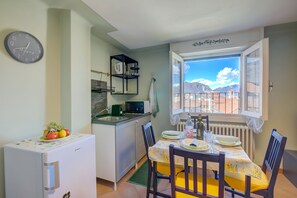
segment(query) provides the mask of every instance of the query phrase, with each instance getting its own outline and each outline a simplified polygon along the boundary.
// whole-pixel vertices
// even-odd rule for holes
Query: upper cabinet
[[[115,88],[114,92],[111,92],[112,95],[137,95],[138,93],[139,81],[138,83],[139,73],[139,68],[138,61],[135,60],[123,54],[119,54],[121,55],[115,55],[110,57],[110,86]]]

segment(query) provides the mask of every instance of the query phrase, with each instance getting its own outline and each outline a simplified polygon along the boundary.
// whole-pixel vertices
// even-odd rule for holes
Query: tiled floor
[[[133,184],[126,182],[133,173],[134,173],[135,169],[134,168],[124,177],[123,177],[117,185],[117,191],[113,191],[113,183],[106,181],[98,179],[97,182],[97,197],[100,198],[145,198],[146,194],[146,188],[142,186]],[[280,174],[278,177],[277,182],[275,188],[275,198],[296,198],[297,196],[297,188],[291,183],[287,179],[284,175]],[[162,181],[158,186],[159,190],[166,193],[170,193],[170,184],[166,181]],[[231,197],[227,192],[226,194],[226,198],[231,198]],[[143,160],[139,163],[141,164],[144,160]],[[257,197],[261,197],[259,196],[254,196]]]

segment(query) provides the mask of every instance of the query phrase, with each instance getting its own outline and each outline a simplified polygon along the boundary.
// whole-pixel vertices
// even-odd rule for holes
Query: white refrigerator
[[[6,198],[96,198],[96,182],[95,147],[95,136],[87,134],[74,134],[57,141],[51,141],[45,142],[39,141],[39,137],[31,138],[7,144],[4,147],[5,190]]]

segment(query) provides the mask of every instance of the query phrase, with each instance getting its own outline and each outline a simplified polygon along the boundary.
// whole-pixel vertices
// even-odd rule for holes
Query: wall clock
[[[43,56],[43,47],[42,45],[38,39],[32,35],[26,32],[20,31],[16,31],[10,33],[5,37],[4,44],[7,51],[11,57],[20,62],[25,63],[34,63],[40,60]]]

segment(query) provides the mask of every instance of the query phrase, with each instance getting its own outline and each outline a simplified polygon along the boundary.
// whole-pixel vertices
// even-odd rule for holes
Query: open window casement
[[[171,63],[170,61],[171,69],[171,101],[170,103],[171,115],[175,115],[183,112],[183,72],[184,62],[183,58],[179,56],[175,53],[172,51],[170,51],[170,57]]]
[[[241,114],[244,115],[255,118],[259,118],[263,120],[267,120],[268,118],[268,69],[269,65],[268,60],[268,40],[267,38],[258,42],[246,50],[242,54],[242,59],[241,57],[242,62],[241,66],[242,66],[241,86],[242,98],[242,110]]]

